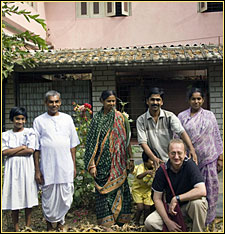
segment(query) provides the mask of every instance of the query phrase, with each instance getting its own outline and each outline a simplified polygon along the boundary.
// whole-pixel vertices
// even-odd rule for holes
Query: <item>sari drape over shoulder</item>
[[[219,156],[223,153],[223,147],[219,129],[215,116],[211,111],[201,108],[195,115],[191,117],[191,110],[190,108],[177,115],[180,120],[191,140],[196,152],[198,159],[198,165],[204,177],[206,185],[207,191],[207,197],[209,205],[209,208],[206,222],[207,224],[212,222],[216,216],[216,205],[218,198],[219,186],[217,172],[217,160]]]
[[[96,211],[99,224],[109,226],[115,223],[124,223],[129,222],[131,210],[131,197],[127,179],[127,173],[128,147],[130,139],[130,130],[127,118],[118,111],[113,110],[104,116],[103,109],[94,116],[91,122],[87,138],[84,158],[86,169],[89,170],[94,161],[97,169],[97,175],[95,179],[96,197]]]

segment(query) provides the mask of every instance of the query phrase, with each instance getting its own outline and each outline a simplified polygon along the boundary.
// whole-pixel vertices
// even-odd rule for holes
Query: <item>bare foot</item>
[[[20,228],[15,228],[15,232],[21,232]]]
[[[67,228],[68,230],[67,225],[63,225],[59,223],[57,223],[57,229],[62,232],[67,232]]]
[[[47,224],[47,231],[49,232],[50,231],[54,231],[54,229],[52,225],[52,223],[51,223],[47,221],[46,220]]]

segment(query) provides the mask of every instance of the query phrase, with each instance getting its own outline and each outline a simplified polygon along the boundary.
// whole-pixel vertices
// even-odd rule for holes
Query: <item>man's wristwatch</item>
[[[176,198],[179,204],[180,204],[180,199],[179,195],[176,195]]]

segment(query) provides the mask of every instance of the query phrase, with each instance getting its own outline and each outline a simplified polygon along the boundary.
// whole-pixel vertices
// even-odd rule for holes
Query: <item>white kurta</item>
[[[3,190],[2,197],[2,210],[14,210],[28,208],[38,205],[38,198],[37,185],[34,177],[35,173],[34,166],[33,155],[29,156],[19,156],[7,157],[5,161],[4,178]],[[2,133],[2,150],[18,147],[22,145],[26,145],[29,148],[35,149],[35,134],[33,128],[24,128],[23,132],[14,132],[11,130]]]
[[[40,169],[43,175],[44,179],[44,185],[57,184],[73,182],[74,178],[74,166],[71,154],[70,149],[77,146],[80,142],[72,119],[70,115],[60,112],[58,116],[51,116],[45,113],[35,118],[33,125],[35,131],[37,136],[37,142],[36,149],[40,150],[41,154],[40,165]]]
[[[60,111],[58,116],[51,116],[45,113],[36,118],[33,125],[37,135],[37,142],[36,149],[41,151],[40,169],[44,178],[44,184],[42,187],[42,206],[44,215],[46,220],[52,223],[57,222],[64,224],[65,220],[65,216],[69,209],[72,203],[74,190],[73,179],[74,181],[74,165],[70,149],[76,147],[80,142],[71,116],[61,112]]]

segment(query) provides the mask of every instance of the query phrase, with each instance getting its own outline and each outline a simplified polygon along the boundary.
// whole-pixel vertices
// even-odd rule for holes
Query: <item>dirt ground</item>
[[[91,209],[85,208],[76,208],[76,209],[72,207],[69,211],[65,219],[66,223],[64,231],[71,232],[108,232],[105,228],[97,225],[96,216],[92,207]],[[37,206],[39,207],[34,207],[32,211],[32,224],[31,226],[32,230],[25,230],[25,215],[24,211],[20,211],[19,220],[20,228],[22,232],[46,232],[46,223],[43,217],[42,212],[41,205]],[[11,219],[11,211],[2,211],[2,232],[14,232],[13,227]],[[144,227],[145,226],[136,226],[131,222],[129,225],[127,224],[122,227],[120,227],[117,225],[112,226],[112,229],[116,232],[142,232]],[[55,232],[59,232],[59,230],[55,230]]]
[[[69,211],[66,217],[66,223],[64,231],[67,232],[108,232],[105,228],[97,225],[96,214],[95,216],[94,208],[76,208],[76,209],[72,207]],[[33,208],[32,217],[32,222],[31,229],[26,230],[24,224],[25,216],[24,211],[20,211],[19,220],[21,232],[46,232],[46,224],[44,219],[42,213],[41,205]],[[129,224],[126,224],[122,227],[115,225],[111,227],[115,232],[145,232],[144,226],[135,226],[132,220]],[[14,232],[13,227],[11,219],[11,211],[2,211],[2,232]],[[214,228],[211,232],[223,232],[223,222],[222,218],[217,218],[217,222]],[[188,230],[191,231],[191,225],[192,224],[188,223]],[[133,214],[135,208],[133,206]],[[55,232],[59,232],[57,229]]]

